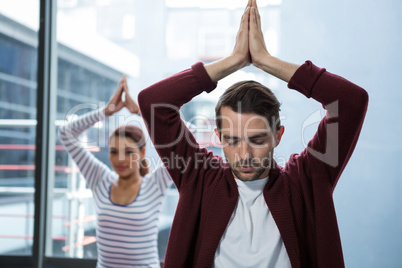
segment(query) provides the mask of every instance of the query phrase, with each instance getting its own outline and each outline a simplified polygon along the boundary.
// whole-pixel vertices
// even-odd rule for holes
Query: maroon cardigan
[[[315,135],[309,143],[307,148],[300,153],[291,155],[285,167],[271,168],[269,179],[264,189],[264,198],[282,236],[292,267],[344,267],[342,249],[333,200],[333,190],[355,147],[364,119],[368,103],[368,95],[365,90],[342,78],[314,65],[308,60],[296,72],[289,82],[288,87],[320,102],[327,111],[327,115],[322,119]],[[192,68],[176,74],[141,91],[138,98],[141,112],[158,153],[165,164],[179,192],[180,196],[168,243],[164,267],[212,267],[216,250],[237,203],[238,197],[237,186],[229,166],[221,158],[200,147],[180,117],[179,108],[203,91],[210,92],[217,86],[209,77],[202,63],[196,63]]]

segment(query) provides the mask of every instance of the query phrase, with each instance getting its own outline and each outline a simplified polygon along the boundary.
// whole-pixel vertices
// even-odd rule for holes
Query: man
[[[142,91],[138,97],[142,114],[157,150],[169,171],[180,195],[165,258],[165,267],[344,267],[343,257],[332,195],[334,188],[354,149],[362,126],[368,103],[368,95],[363,89],[342,78],[317,67],[308,61],[300,66],[285,62],[270,55],[266,48],[261,28],[260,18],[255,0],[250,0],[242,18],[233,53],[228,57],[205,66],[201,63],[194,64],[192,68],[172,76]],[[203,91],[210,92],[216,87],[217,81],[250,64],[288,83],[288,87],[320,102],[327,111],[308,147],[299,154],[293,154],[284,167],[278,167],[272,157],[274,149],[280,142],[284,129],[279,120],[279,103],[270,90],[258,83],[251,81],[237,83],[223,94],[216,107],[217,134],[222,144],[226,162],[199,146],[180,118],[178,110],[181,106]]]

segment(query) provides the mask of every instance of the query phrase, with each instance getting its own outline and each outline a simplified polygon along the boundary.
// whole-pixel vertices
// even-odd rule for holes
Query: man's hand
[[[235,44],[234,49],[231,55],[218,61],[205,65],[205,68],[212,81],[216,82],[223,78],[240,69],[251,64],[251,60],[249,50],[249,21],[251,0],[250,0],[242,16],[240,26],[237,35]]]
[[[249,47],[251,59],[252,64],[257,67],[270,74],[286,82],[289,82],[291,78],[299,67],[300,66],[292,63],[286,62],[275,57],[271,56],[266,47],[266,46],[261,26],[261,20],[257,5],[256,4],[256,0],[251,0],[250,14],[250,18],[249,43]]]
[[[126,77],[123,75],[115,93],[113,94],[108,103],[105,109],[105,114],[108,116],[110,116],[116,112],[117,112],[122,109],[125,105],[122,98],[122,95],[124,91],[124,84],[126,84]]]
[[[290,79],[299,66],[291,63],[286,62],[271,56],[266,47],[263,34],[261,27],[261,21],[256,2],[256,0],[249,0],[249,1],[242,17],[239,30],[236,39],[234,50],[230,56],[218,61],[205,65],[205,69],[212,80],[216,82],[223,78],[252,63],[253,65],[274,76],[287,82],[289,82]]]
[[[241,67],[240,68],[247,66],[251,64],[251,61],[249,49],[249,29],[250,11],[252,0],[250,0],[242,16],[240,25],[236,38],[236,40],[233,52],[232,51],[232,56],[238,60],[239,64]]]
[[[266,46],[261,26],[261,18],[256,4],[256,0],[251,0],[250,12],[249,33],[249,47],[251,59],[252,64],[258,68],[261,68],[262,64],[270,55],[266,47]]]

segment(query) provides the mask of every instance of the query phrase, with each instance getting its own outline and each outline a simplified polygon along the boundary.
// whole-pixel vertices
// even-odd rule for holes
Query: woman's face
[[[145,156],[145,148],[139,149],[135,141],[128,137],[112,136],[109,142],[109,157],[112,167],[119,176],[121,178],[129,178],[139,172],[141,161]]]

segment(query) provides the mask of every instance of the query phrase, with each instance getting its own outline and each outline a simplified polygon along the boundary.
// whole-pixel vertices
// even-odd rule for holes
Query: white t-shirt
[[[235,180],[238,186],[239,196],[237,206],[233,213],[215,254],[214,267],[220,268],[233,267],[270,267],[291,268],[290,261],[279,231],[265,201],[263,194],[263,189],[267,182],[268,178],[246,182],[236,179]]]

